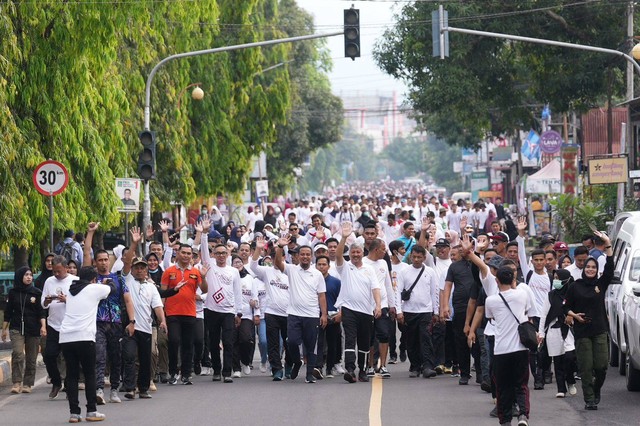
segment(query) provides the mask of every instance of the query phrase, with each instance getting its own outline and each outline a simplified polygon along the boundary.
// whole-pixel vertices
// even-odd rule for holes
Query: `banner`
[[[121,200],[121,205],[118,209],[118,211],[125,212],[140,212],[139,204],[141,185],[141,180],[136,178],[115,178],[115,190],[117,195]]]
[[[563,162],[562,181],[563,193],[568,194],[576,194],[578,172],[576,163],[578,151],[578,145],[566,145],[562,147],[562,158]]]
[[[627,183],[628,173],[628,161],[626,156],[622,156],[624,157],[591,159],[588,162],[588,169],[589,185],[603,184],[624,183]]]
[[[540,138],[538,133],[531,129],[527,136],[523,141],[521,151],[522,159],[522,163],[523,167],[536,167],[539,165],[541,156],[540,145],[539,146]]]

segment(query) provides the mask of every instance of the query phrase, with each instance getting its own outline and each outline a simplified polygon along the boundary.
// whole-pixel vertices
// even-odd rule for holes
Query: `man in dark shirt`
[[[322,274],[324,278],[326,286],[327,311],[329,317],[327,326],[323,329],[319,327],[317,349],[318,355],[314,375],[317,379],[323,375],[317,373],[316,370],[321,372],[323,364],[323,351],[325,340],[327,345],[326,356],[326,377],[333,377],[338,373],[334,370],[340,359],[341,345],[342,337],[340,323],[335,321],[335,317],[337,310],[335,303],[340,292],[341,285],[341,281],[337,278],[329,274],[330,261],[327,256],[322,255],[317,257],[315,266]]]
[[[467,344],[467,339],[465,333],[465,326],[467,326],[467,317],[466,313],[471,289],[476,285],[473,277],[471,265],[469,261],[464,259],[451,263],[445,281],[445,286],[443,300],[449,300],[453,288],[453,296],[452,300],[453,310],[453,318],[452,322],[454,333],[454,339],[460,370],[460,374],[459,385],[467,385],[470,377],[470,350]],[[448,304],[440,307],[443,319],[449,319],[452,314]],[[472,318],[468,318],[470,323]]]

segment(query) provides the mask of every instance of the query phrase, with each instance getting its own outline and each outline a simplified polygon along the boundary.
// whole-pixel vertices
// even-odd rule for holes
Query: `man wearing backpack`
[[[73,238],[75,234],[73,230],[68,230],[64,232],[64,238],[61,242],[56,245],[54,252],[58,255],[62,255],[67,261],[74,260],[78,266],[83,264],[83,249],[81,245]]]

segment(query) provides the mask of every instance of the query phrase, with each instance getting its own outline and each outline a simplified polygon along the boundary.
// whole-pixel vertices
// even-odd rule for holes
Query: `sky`
[[[399,11],[399,6],[391,1],[357,1],[335,0],[297,0],[298,5],[313,15],[317,33],[340,31],[343,26],[343,10],[350,8],[352,4],[360,10],[361,56],[353,61],[349,58],[344,58],[344,40],[343,35],[327,38],[327,46],[330,50],[333,61],[333,69],[329,75],[335,95],[352,96],[360,94],[372,95],[376,94],[389,95],[395,90],[400,98],[407,90],[402,81],[395,80],[377,67],[373,57],[373,48],[376,40],[383,36],[385,29],[392,26],[395,21],[394,16],[394,11]]]

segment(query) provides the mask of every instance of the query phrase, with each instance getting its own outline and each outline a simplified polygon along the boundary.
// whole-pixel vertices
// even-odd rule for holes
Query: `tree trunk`
[[[13,255],[14,271],[15,271],[21,267],[29,265],[29,253],[27,249],[23,247],[15,247],[15,245],[13,249],[14,257]]]

